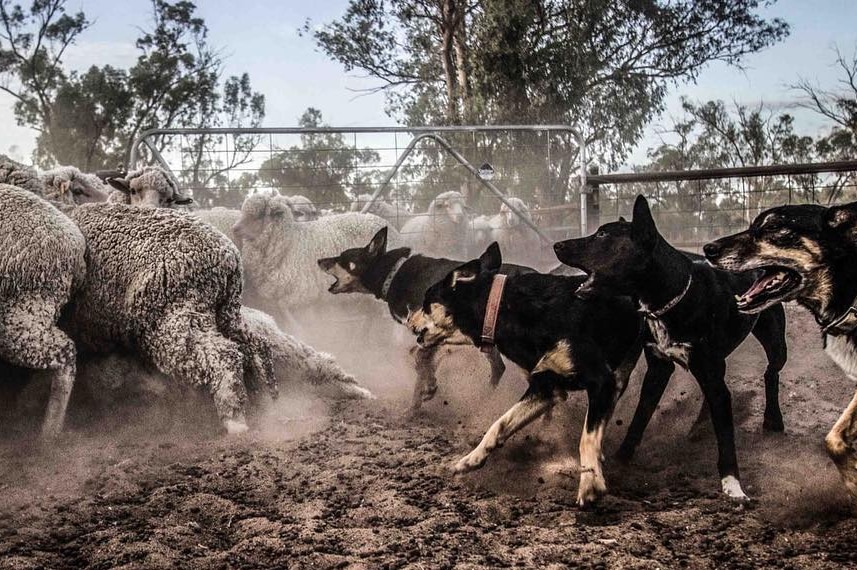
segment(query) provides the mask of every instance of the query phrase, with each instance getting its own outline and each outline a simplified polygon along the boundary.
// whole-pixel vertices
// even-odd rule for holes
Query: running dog
[[[348,249],[336,257],[319,259],[318,266],[336,279],[329,289],[332,294],[351,293],[370,294],[387,303],[390,313],[397,322],[404,323],[410,310],[421,305],[427,289],[454,269],[461,265],[461,261],[412,255],[410,248],[399,248],[387,252],[387,227],[379,230],[366,247]],[[417,345],[413,351],[416,365],[417,379],[412,404],[412,411],[418,410],[423,402],[429,400],[435,395],[437,388],[435,359],[439,346],[424,347]],[[485,354],[491,366],[490,384],[496,387],[505,371],[505,366],[499,352],[493,350]],[[511,274],[534,272],[534,269],[517,265],[506,264],[501,267],[502,273]]]
[[[630,460],[677,364],[692,372],[705,396],[717,439],[719,451],[718,466],[724,493],[734,500],[747,500],[740,483],[735,444],[730,392],[725,382],[726,359],[752,331],[763,347],[769,361],[765,372],[766,402],[763,429],[783,432],[783,422],[778,400],[779,373],[786,361],[785,316],[781,305],[773,304],[759,315],[748,315],[739,311],[734,296],[748,287],[753,277],[733,274],[696,262],[687,254],[672,247],[658,232],[646,199],[638,195],[630,223],[623,219],[603,225],[591,236],[559,242],[553,246],[560,261],[583,270],[589,276],[578,289],[578,294],[587,297],[598,294],[631,296],[638,304],[650,331],[651,341],[646,352],[648,366],[635,415],[618,453],[619,459]]]
[[[714,265],[730,271],[755,271],[756,279],[738,299],[738,308],[745,314],[758,314],[782,302],[795,300],[811,312],[820,326],[826,352],[852,381],[857,381],[857,202],[829,208],[814,205],[781,206],[762,212],[745,231],[719,239],[704,246],[705,257]],[[838,468],[849,493],[857,499],[857,457],[853,446],[857,433],[857,393],[825,438],[827,452]]]
[[[496,241],[479,258],[457,267],[428,289],[420,309],[409,315],[408,324],[422,346],[431,347],[448,342],[469,342],[485,350],[495,348],[528,373],[529,387],[521,399],[490,427],[477,447],[455,464],[454,470],[461,474],[480,468],[493,450],[526,425],[548,412],[572,390],[586,390],[589,406],[580,442],[580,482],[576,502],[584,507],[606,491],[601,462],[603,436],[619,395],[623,392],[641,351],[641,320],[630,300],[618,299],[583,301],[574,294],[583,279],[535,273],[504,276],[500,273],[502,259]]]

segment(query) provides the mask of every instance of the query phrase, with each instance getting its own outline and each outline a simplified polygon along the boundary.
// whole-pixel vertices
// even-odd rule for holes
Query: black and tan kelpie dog
[[[645,197],[639,195],[634,205],[632,222],[621,220],[601,226],[592,236],[560,242],[554,245],[558,260],[587,272],[588,277],[576,292],[582,296],[627,295],[636,300],[651,333],[646,353],[648,369],[643,382],[639,404],[618,455],[625,461],[632,456],[674,370],[676,362],[691,372],[703,392],[711,417],[719,449],[718,466],[724,493],[738,501],[748,499],[741,488],[734,440],[734,428],[730,393],[725,381],[726,359],[752,331],[762,345],[769,361],[765,372],[766,406],[763,426],[766,430],[783,431],[783,424],[778,399],[779,372],[786,362],[785,315],[781,305],[774,305],[758,316],[741,313],[734,298],[753,282],[753,276],[735,274],[713,268],[672,247],[658,232]]]
[[[529,386],[522,398],[490,427],[477,447],[455,464],[455,471],[461,473],[480,468],[491,453],[512,435],[566,398],[569,391],[586,390],[588,397],[588,410],[580,442],[581,471],[577,502],[583,507],[607,490],[601,466],[602,439],[617,399],[626,386],[628,378],[639,357],[642,345],[642,321],[630,299],[583,301],[574,294],[584,278],[533,273],[501,276],[501,253],[494,242],[481,257],[455,268],[427,291],[419,309],[410,315],[408,323],[421,345],[428,347],[463,339],[485,350],[488,338],[501,353],[528,373]],[[488,322],[491,335],[484,335]]]
[[[757,279],[749,286],[744,288],[738,302],[739,310],[749,314],[762,314],[782,302],[794,300],[812,312],[820,327],[826,352],[851,380],[857,382],[857,202],[828,208],[815,205],[782,206],[762,212],[747,230],[705,245],[704,252],[710,263],[727,270],[755,272]],[[849,493],[857,499],[857,455],[853,446],[857,437],[857,393],[828,434],[825,441],[827,451],[837,467]]]
[[[411,310],[420,307],[427,289],[464,262],[413,254],[409,248],[399,248],[387,251],[387,227],[379,230],[366,246],[345,250],[337,257],[318,259],[318,267],[336,279],[329,289],[333,294],[350,293],[371,294],[387,304],[391,314],[396,321],[403,323]],[[417,345],[414,354],[417,378],[412,405],[412,412],[420,408],[422,402],[431,399],[437,391],[435,359],[439,346],[424,347]],[[505,366],[499,352],[493,350],[485,354],[491,366],[490,384],[496,386],[504,373]],[[506,274],[513,274],[535,272],[532,268],[505,263],[500,270]]]

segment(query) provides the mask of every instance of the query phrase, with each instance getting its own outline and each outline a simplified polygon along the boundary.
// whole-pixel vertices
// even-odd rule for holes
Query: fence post
[[[599,184],[589,182],[588,176],[581,189],[581,237],[588,235],[590,232],[590,228],[594,229],[600,226],[600,191]],[[593,165],[588,168],[588,174],[597,176],[599,172],[597,165]]]

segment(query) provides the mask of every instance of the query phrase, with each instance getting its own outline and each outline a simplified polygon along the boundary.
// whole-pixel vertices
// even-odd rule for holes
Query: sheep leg
[[[212,395],[218,416],[229,434],[243,433],[248,430],[245,415],[246,389],[243,379],[243,355],[237,344],[220,334],[211,315],[202,314],[191,310],[177,309],[164,315],[154,328],[142,336],[140,344],[143,351],[159,371],[184,383],[206,387]]]
[[[38,301],[17,304],[0,313],[0,358],[14,365],[41,371],[50,379],[51,391],[42,428],[42,436],[47,439],[57,436],[61,431],[74,382],[76,352],[74,344],[68,336],[55,325],[52,304]]]

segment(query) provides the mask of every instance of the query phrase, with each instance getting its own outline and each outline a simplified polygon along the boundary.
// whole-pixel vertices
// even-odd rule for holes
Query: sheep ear
[[[71,184],[69,180],[62,180],[59,185],[59,191],[61,195],[65,194],[69,191],[70,187]]]
[[[367,253],[373,256],[383,255],[386,251],[388,231],[387,227],[385,226],[378,231],[367,246],[366,249]]]
[[[470,283],[475,281],[481,270],[481,261],[477,259],[469,262],[455,270],[451,274],[451,282],[450,286],[454,289],[458,285],[462,283]]]
[[[194,202],[193,198],[189,197],[183,197],[179,198],[176,198],[173,202],[174,204],[181,205],[186,205],[191,204]]]
[[[106,181],[111,187],[124,193],[129,194],[130,192],[130,187],[128,182],[123,178],[108,178]]]

